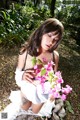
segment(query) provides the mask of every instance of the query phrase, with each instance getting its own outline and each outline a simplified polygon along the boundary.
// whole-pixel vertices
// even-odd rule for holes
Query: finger
[[[32,74],[28,73],[25,74],[26,79],[32,81],[33,77]]]
[[[37,85],[41,83],[40,82],[39,80],[35,80],[34,82],[33,80],[33,84]]]
[[[33,75],[29,73],[26,73],[26,76],[32,79],[33,79]]]
[[[31,80],[32,79],[27,78],[27,81],[31,83],[35,86],[37,85]]]
[[[34,69],[26,69],[25,72],[34,72]]]
[[[32,83],[33,82],[31,78],[30,80],[30,78],[26,76],[25,79],[28,81]]]

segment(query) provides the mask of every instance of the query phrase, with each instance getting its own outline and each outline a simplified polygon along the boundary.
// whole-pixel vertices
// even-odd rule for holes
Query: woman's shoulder
[[[27,53],[27,51],[26,51],[21,54],[19,54],[18,61],[18,66],[21,70],[23,68],[25,61]]]
[[[27,50],[24,52],[19,54],[19,58],[21,59],[25,59],[25,58],[27,54]]]
[[[57,50],[54,50],[54,55],[57,57],[59,57],[59,54]]]
[[[21,53],[19,53],[19,57],[22,57],[24,59],[27,53],[27,50]]]
[[[58,61],[59,61],[59,54],[57,50],[54,50],[54,54],[53,52],[54,56],[55,62]]]

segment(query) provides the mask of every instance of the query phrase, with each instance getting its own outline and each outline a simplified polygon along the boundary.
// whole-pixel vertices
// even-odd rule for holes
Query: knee
[[[32,104],[32,112],[36,114],[39,112],[43,105],[43,103],[39,104],[35,105],[37,104]]]
[[[32,108],[32,112],[36,114],[40,111],[39,110]]]
[[[29,101],[28,101],[20,107],[23,108],[21,109],[28,110],[30,108],[32,103]]]

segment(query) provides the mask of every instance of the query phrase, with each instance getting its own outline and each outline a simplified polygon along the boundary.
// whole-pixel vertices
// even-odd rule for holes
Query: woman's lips
[[[50,48],[50,45],[45,45],[49,48]]]

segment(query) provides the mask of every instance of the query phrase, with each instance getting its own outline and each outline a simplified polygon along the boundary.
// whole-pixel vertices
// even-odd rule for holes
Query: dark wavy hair
[[[23,45],[21,50],[20,53],[22,53],[27,49],[29,54],[33,56],[38,56],[39,53],[37,51],[38,47],[39,49],[41,45],[42,36],[47,33],[56,31],[59,35],[59,39],[57,43],[52,47],[54,48],[51,48],[50,52],[51,52],[56,49],[58,45],[61,40],[64,28],[61,22],[55,18],[50,18],[46,20],[40,25],[40,27],[35,30],[30,37],[28,43],[27,42]]]

